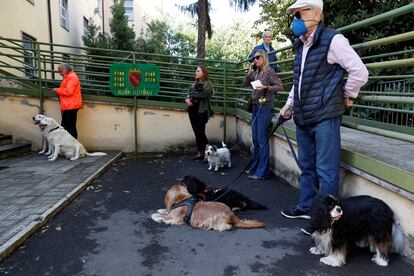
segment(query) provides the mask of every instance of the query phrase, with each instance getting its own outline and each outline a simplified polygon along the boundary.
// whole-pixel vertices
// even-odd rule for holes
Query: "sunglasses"
[[[255,55],[254,60],[258,60],[263,56],[259,55],[257,56],[256,57]]]
[[[312,8],[306,8],[300,11],[297,11],[292,17],[292,21],[295,17],[297,19],[301,19],[301,14],[302,12],[306,12],[310,10],[312,10]]]

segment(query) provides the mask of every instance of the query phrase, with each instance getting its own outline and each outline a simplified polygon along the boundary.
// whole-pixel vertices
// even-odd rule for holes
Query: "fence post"
[[[137,131],[137,97],[135,94],[133,99],[134,119],[134,137],[135,149],[135,153],[139,152],[138,151]],[[135,64],[136,59],[135,54],[136,53],[132,52],[133,56],[133,63]]]
[[[43,100],[44,102],[43,95],[42,83],[41,68],[41,64],[40,47],[40,43],[38,42],[36,43],[37,47],[37,63],[38,75],[39,95],[40,107],[39,113],[42,114],[43,114]]]
[[[227,63],[224,63],[224,75],[223,92],[223,99],[224,97],[223,106],[223,142],[224,140],[227,144],[226,137],[226,125],[227,105],[226,96],[227,84],[226,86],[227,80]]]

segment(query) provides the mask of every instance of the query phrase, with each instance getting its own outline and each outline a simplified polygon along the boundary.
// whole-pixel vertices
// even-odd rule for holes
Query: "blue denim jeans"
[[[271,105],[265,105],[261,106],[257,104],[253,104],[252,119],[252,123],[251,127],[252,131],[252,137],[254,148],[253,153],[253,157],[252,162],[248,170],[255,175],[260,178],[265,178],[269,176],[269,142],[268,140],[269,126],[272,118],[273,110]]]
[[[341,144],[340,137],[340,129],[341,117],[339,117],[324,120],[314,125],[302,127],[297,126],[296,131],[298,150],[298,159],[302,166],[303,170],[300,177],[300,196],[297,208],[303,211],[308,212],[311,206],[313,199],[318,195],[330,194],[337,197],[339,190],[339,177],[340,155]]]

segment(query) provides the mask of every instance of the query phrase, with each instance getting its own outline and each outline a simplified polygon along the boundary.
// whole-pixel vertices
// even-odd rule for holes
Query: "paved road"
[[[392,256],[389,267],[381,268],[371,262],[371,254],[366,250],[356,249],[350,254],[347,264],[340,268],[327,267],[319,262],[319,257],[311,255],[308,250],[312,245],[311,239],[301,233],[299,229],[307,221],[284,219],[279,213],[281,209],[293,204],[297,198],[298,191],[286,183],[276,177],[263,181],[250,181],[244,175],[235,188],[239,191],[267,205],[270,210],[264,211],[248,211],[237,214],[241,217],[259,219],[267,224],[266,228],[255,230],[238,229],[221,233],[213,231],[196,230],[186,225],[178,226],[169,226],[155,223],[149,216],[157,209],[162,207],[166,190],[179,178],[185,175],[192,174],[215,186],[223,186],[231,182],[248,160],[242,156],[233,156],[233,168],[224,170],[218,174],[209,174],[206,164],[198,161],[190,161],[188,155],[154,155],[125,158],[117,162],[110,170],[38,232],[34,235],[18,250],[0,264],[0,274],[15,275],[283,275],[409,275],[413,275],[414,266],[401,256]]]

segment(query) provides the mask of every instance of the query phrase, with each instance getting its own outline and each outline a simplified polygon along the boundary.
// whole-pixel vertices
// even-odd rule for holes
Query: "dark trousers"
[[[62,111],[62,120],[61,124],[76,140],[78,135],[77,132],[76,123],[77,119],[77,115],[78,109],[73,109],[71,110],[66,110]]]
[[[204,152],[205,148],[208,143],[207,136],[206,138],[205,128],[206,124],[208,121],[208,116],[207,112],[203,113],[198,113],[197,110],[189,110],[189,117],[191,124],[193,130],[195,135],[197,147],[197,151]]]

